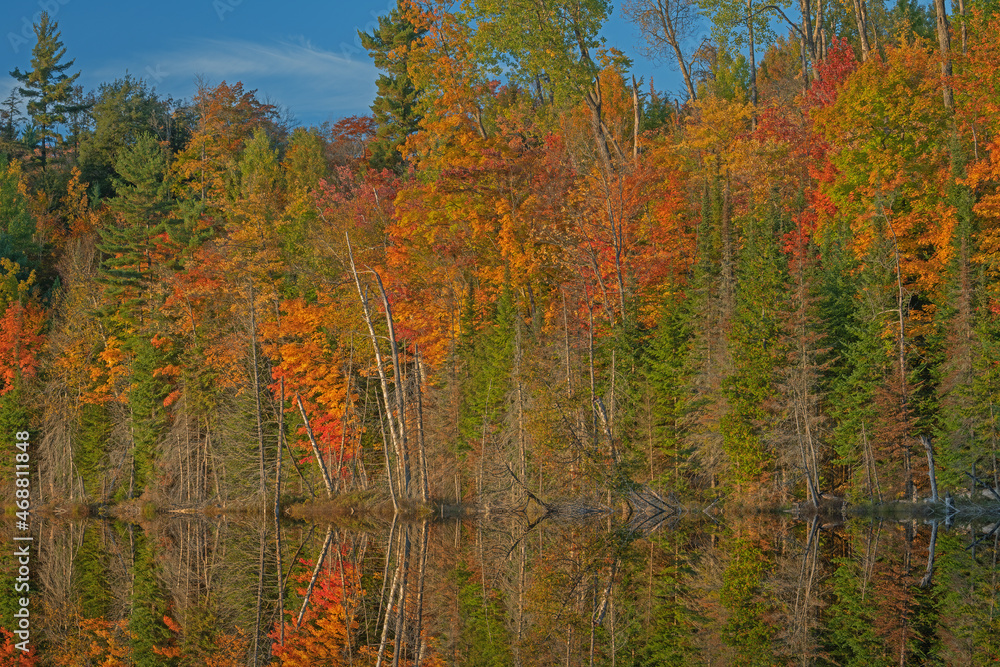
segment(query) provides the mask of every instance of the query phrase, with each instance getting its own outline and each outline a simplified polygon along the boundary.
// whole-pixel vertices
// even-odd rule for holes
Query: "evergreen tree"
[[[9,159],[17,152],[19,135],[19,125],[23,117],[19,109],[19,99],[17,89],[12,89],[8,97],[0,104],[0,158],[5,156]]]
[[[165,646],[173,637],[163,620],[168,610],[167,596],[159,579],[160,566],[156,563],[155,547],[144,534],[135,535],[131,608],[128,625],[131,637],[134,664],[138,667],[163,667],[178,664],[176,659],[156,650]]]
[[[371,34],[359,32],[362,43],[372,57],[376,66],[385,72],[377,80],[378,94],[372,105],[372,111],[378,127],[375,138],[371,145],[370,165],[377,169],[387,168],[401,174],[405,167],[400,149],[408,136],[416,131],[420,120],[417,105],[420,94],[407,70],[408,53],[413,44],[427,31],[417,28],[406,16],[399,5],[387,15],[379,18],[377,27]]]
[[[673,531],[662,533],[651,538],[664,557],[662,564],[657,561],[657,575],[651,589],[655,591],[648,625],[644,625],[639,636],[638,647],[630,664],[638,665],[661,665],[665,667],[681,667],[705,663],[697,639],[708,622],[702,611],[689,601],[693,596],[691,580],[695,578],[692,563],[695,547],[686,531],[679,527]]]
[[[504,599],[498,591],[491,591],[488,595],[484,588],[476,582],[473,574],[463,562],[454,571],[453,578],[457,591],[459,616],[462,620],[461,631],[458,641],[460,652],[464,659],[463,664],[478,667],[501,667],[512,664],[511,639],[503,624],[504,612]]]
[[[81,616],[85,618],[102,618],[111,611],[113,600],[112,592],[108,584],[110,573],[109,563],[111,556],[102,543],[100,531],[106,527],[98,524],[86,527],[72,564],[73,568],[72,578],[73,588],[79,602]]]
[[[505,285],[497,302],[495,315],[483,330],[467,338],[464,348],[468,378],[463,393],[463,408],[460,419],[461,436],[466,449],[475,450],[477,444],[494,436],[503,423],[503,413],[510,389],[515,350],[515,329],[517,316],[510,287]]]
[[[773,420],[771,403],[776,393],[774,382],[780,356],[780,328],[786,280],[783,269],[784,259],[774,241],[777,221],[765,215],[761,220],[749,220],[744,233],[744,241],[738,259],[738,287],[736,309],[729,342],[733,369],[723,382],[723,390],[731,408],[720,423],[726,452],[732,466],[732,480],[740,485],[761,481],[762,474],[773,466],[770,436]]]
[[[831,604],[825,613],[826,619],[820,640],[829,656],[828,664],[845,665],[860,667],[886,666],[893,664],[886,655],[887,648],[875,629],[875,621],[878,614],[874,596],[865,594],[866,588],[858,563],[849,557],[837,560],[838,565],[832,576]]]
[[[169,392],[168,383],[156,371],[169,362],[162,352],[146,339],[138,337],[132,344],[133,357],[131,371],[132,381],[128,396],[131,409],[133,448],[133,469],[134,477],[130,482],[130,495],[137,495],[152,481],[160,437],[168,424],[168,410],[164,405],[164,400]]]
[[[165,353],[150,342],[155,328],[157,304],[152,302],[153,293],[151,289],[155,267],[164,265],[162,246],[169,244],[169,235],[176,225],[169,216],[168,183],[165,177],[166,161],[159,143],[151,135],[143,135],[134,146],[125,150],[115,164],[120,178],[114,181],[118,195],[111,203],[120,224],[112,224],[100,229],[101,242],[98,247],[106,256],[101,265],[99,279],[103,284],[110,304],[102,314],[107,325],[120,339],[131,360],[131,382],[127,398],[131,409],[134,466],[128,487],[129,494],[142,490],[151,480],[159,437],[167,422],[167,412],[162,403],[168,392],[167,382],[155,371],[168,363]]]
[[[90,403],[83,403],[80,408],[77,418],[77,429],[73,444],[73,461],[79,473],[87,498],[98,498],[101,491],[101,478],[104,470],[102,464],[105,449],[110,439],[113,421],[105,405]],[[100,498],[101,502],[107,498]]]
[[[667,475],[675,491],[682,487],[681,474],[682,462],[688,458],[691,452],[686,444],[686,437],[689,427],[688,420],[694,401],[691,390],[693,370],[691,349],[693,333],[691,303],[690,299],[679,299],[664,307],[653,338],[644,356],[644,372],[651,405],[652,428],[657,448],[665,458],[670,471]],[[651,476],[655,476],[655,472],[651,470]]]
[[[0,159],[0,258],[8,259],[20,266],[20,278],[25,278],[34,269],[38,268],[38,247],[33,241],[36,228],[34,218],[29,210],[29,203],[23,188],[22,173],[18,162],[7,163],[6,159]]]
[[[125,149],[135,145],[146,134],[153,134],[157,140],[167,142],[173,150],[180,148],[188,133],[182,118],[180,122],[173,117],[171,100],[162,99],[142,81],[127,74],[123,78],[101,85],[89,114],[93,121],[93,127],[81,133],[79,149],[79,162],[83,179],[100,193],[111,195],[116,163]]]
[[[32,52],[31,70],[22,73],[18,67],[9,73],[23,86],[18,88],[21,95],[28,99],[27,110],[33,121],[39,128],[41,151],[41,164],[44,171],[47,158],[47,149],[51,140],[54,145],[61,141],[61,137],[54,129],[57,125],[66,122],[68,113],[79,109],[71,103],[73,96],[73,84],[80,73],[69,75],[65,73],[76,61],[61,62],[66,51],[60,38],[56,22],[51,21],[47,12],[42,12],[40,23],[34,26],[37,42]]]
[[[169,191],[166,177],[166,161],[161,148],[151,135],[143,135],[134,147],[126,150],[118,159],[116,168],[121,178],[114,181],[118,195],[111,203],[121,222],[102,228],[100,248],[106,255],[101,267],[101,280],[106,286],[106,292],[117,310],[114,317],[120,325],[131,326],[141,321],[147,306],[147,294],[158,237],[169,233],[173,225],[167,216]]]

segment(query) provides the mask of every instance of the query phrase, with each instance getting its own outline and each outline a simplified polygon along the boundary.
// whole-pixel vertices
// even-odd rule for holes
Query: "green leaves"
[[[473,43],[483,59],[491,65],[493,74],[498,77],[507,76],[530,88],[544,90],[543,100],[555,100],[559,104],[573,104],[579,101],[585,88],[591,85],[598,71],[594,50],[604,42],[597,34],[612,9],[607,0],[585,0],[569,3],[552,0],[482,0],[473,3],[467,0],[462,6],[478,28]]]

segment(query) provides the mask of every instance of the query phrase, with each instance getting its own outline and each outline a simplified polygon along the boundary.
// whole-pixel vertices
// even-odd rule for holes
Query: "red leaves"
[[[816,66],[818,77],[811,86],[804,102],[804,108],[808,114],[813,108],[830,106],[836,99],[839,88],[857,68],[859,64],[852,49],[845,38],[834,38],[830,45],[827,58],[818,62]]]
[[[34,377],[38,366],[38,354],[44,341],[42,334],[45,318],[45,314],[41,307],[30,300],[26,305],[16,302],[10,304],[0,319],[0,379],[3,383],[0,395],[11,391],[18,376]]]
[[[311,592],[307,609],[299,628],[285,621],[283,644],[279,642],[282,621],[278,621],[268,636],[274,641],[272,652],[280,665],[302,667],[320,664],[338,665],[343,663],[343,650],[347,646],[349,629],[345,606],[348,599],[360,590],[360,581],[355,566],[343,559],[336,568],[330,567],[332,557],[343,558],[343,546],[340,553],[326,555],[327,568],[319,572]],[[303,568],[295,579],[304,587],[298,589],[299,595],[305,595],[314,563],[305,559],[299,559]],[[357,622],[350,622],[351,630],[357,627]]]
[[[372,116],[361,116],[355,115],[338,120],[330,129],[329,133],[330,139],[329,150],[337,162],[355,163],[367,157],[366,149],[369,142],[375,135],[377,130],[376,122]]]

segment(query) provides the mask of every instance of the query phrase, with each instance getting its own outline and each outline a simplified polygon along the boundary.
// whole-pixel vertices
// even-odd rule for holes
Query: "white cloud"
[[[180,43],[175,50],[151,54],[128,65],[120,62],[92,73],[100,80],[107,82],[123,75],[127,68],[134,76],[145,78],[161,93],[190,98],[195,89],[195,81],[199,76],[209,83],[242,81],[246,90],[258,89],[258,99],[267,99],[290,109],[296,117],[307,124],[317,123],[328,118],[366,112],[375,94],[378,71],[370,61],[351,58],[354,49],[345,49],[344,53],[330,52],[317,47],[304,38],[263,44],[242,40],[200,40]]]

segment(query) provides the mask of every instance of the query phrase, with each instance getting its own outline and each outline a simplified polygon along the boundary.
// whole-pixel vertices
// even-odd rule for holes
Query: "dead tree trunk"
[[[332,530],[332,526],[328,526],[326,534],[322,548],[313,571],[304,597],[302,606],[296,620],[295,628],[298,629],[301,625],[304,616],[310,600],[312,591],[318,578],[331,543],[333,534]]]
[[[381,278],[377,272],[372,271],[376,281],[383,303],[386,318],[394,376],[398,441],[397,446],[398,455],[402,463],[402,470],[401,491],[404,497],[409,496],[410,472],[408,444],[408,437],[405,418],[405,401],[403,377],[399,357],[399,353],[394,330],[394,323],[391,308]]]
[[[414,350],[416,373],[415,381],[417,405],[417,417],[416,421],[418,440],[418,453],[421,482],[421,501],[427,504],[429,495],[428,484],[428,472],[426,460],[425,439],[423,416],[422,389],[423,383],[423,369],[418,347],[414,345]]]
[[[389,426],[390,436],[395,450],[398,454],[402,451],[401,444],[402,434],[397,432],[399,426],[393,417],[391,406],[393,402],[390,395],[385,367],[371,315],[371,310],[365,290],[363,290],[354,260],[349,237],[345,232],[352,274],[361,301],[363,318],[366,324],[374,351],[376,363],[376,368],[379,378],[385,413]],[[388,459],[388,453],[386,453],[386,470],[390,491],[393,496],[394,509],[397,503],[393,489],[392,471]],[[391,323],[391,311],[387,311],[386,316]],[[400,378],[397,373],[396,380],[398,384]],[[403,489],[401,481],[401,493]],[[402,399],[401,395],[397,398]]]
[[[927,456],[929,468],[928,472],[931,491],[931,498],[932,502],[938,502],[938,493],[935,470],[934,456],[931,439],[925,435],[921,435],[920,438],[924,447]]]
[[[327,493],[329,499],[332,497],[333,493],[331,480],[312,431],[310,423],[303,406],[300,396],[296,393],[296,401],[306,428],[307,435],[310,442],[320,470]]]
[[[856,21],[862,49],[862,62],[866,62],[871,56],[871,50],[868,37],[867,13],[867,9],[865,5],[865,0],[853,0],[853,4],[855,12]]]
[[[954,98],[951,85],[952,67],[950,52],[950,28],[947,16],[944,0],[934,0],[936,15],[936,27],[939,43],[941,62],[943,103],[948,112],[954,112]]]
[[[283,646],[285,633],[284,604],[284,588],[282,580],[283,569],[282,556],[282,544],[280,518],[281,514],[281,492],[284,427],[284,380],[280,377],[279,384],[279,411],[275,498],[274,514],[276,534],[276,557],[279,606],[278,610],[280,627],[279,641]]]

